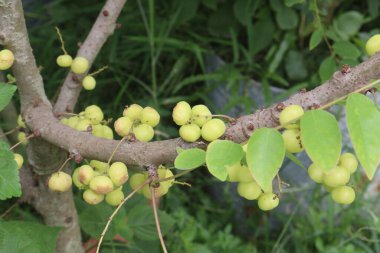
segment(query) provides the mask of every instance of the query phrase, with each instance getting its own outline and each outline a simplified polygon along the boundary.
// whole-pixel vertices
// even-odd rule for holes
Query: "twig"
[[[61,166],[58,170],[59,173],[66,165],[71,159],[74,159],[72,157],[68,157]]]
[[[167,249],[166,248],[165,244],[161,230],[159,220],[157,209],[156,198],[155,193],[155,189],[152,187],[150,187],[150,189],[152,197],[152,203],[153,207],[154,215],[157,231],[160,241],[162,248],[164,252],[164,253],[168,253]]]
[[[3,133],[3,134],[0,135],[0,138],[4,137],[20,129],[20,127],[17,127],[15,128]]]
[[[68,53],[65,48],[64,43],[63,37],[58,27],[55,27],[57,33],[61,43],[61,48],[65,55],[68,55]]]
[[[196,169],[189,169],[191,170],[187,170],[182,172],[170,177],[166,178],[158,179],[159,180],[154,180],[152,183],[154,184],[162,182],[167,181],[174,179],[175,179],[191,172]]]
[[[103,66],[103,67],[87,75],[94,76],[98,74],[107,69],[108,69],[108,66]]]
[[[13,150],[14,149],[21,144],[30,139],[36,136],[33,134],[31,134],[25,138],[25,140],[20,141],[11,147],[10,146],[10,150]]]
[[[108,160],[107,164],[110,165],[110,163],[112,160],[112,159],[114,156],[118,148],[120,147],[121,143],[125,141],[127,137],[123,137],[118,143],[117,146],[116,146]]]
[[[0,215],[0,219],[2,219],[12,211],[15,207],[19,205],[19,203],[21,202],[17,201],[13,204],[11,204],[13,205],[9,207],[4,213]]]

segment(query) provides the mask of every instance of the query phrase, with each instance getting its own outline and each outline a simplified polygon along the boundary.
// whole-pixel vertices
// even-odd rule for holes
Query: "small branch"
[[[10,146],[10,150],[13,150],[18,146],[28,140],[36,136],[33,134],[31,134],[25,138],[25,140],[20,141],[12,146],[11,148]]]
[[[162,232],[160,226],[160,224],[157,209],[156,198],[155,193],[155,189],[152,187],[150,187],[151,194],[152,198],[152,203],[154,214],[155,221],[158,235],[160,240],[161,245],[164,252],[164,253],[168,253],[163,237]]]
[[[0,215],[0,219],[2,219],[6,216],[16,207],[21,203],[18,201],[17,201],[13,204],[11,204],[13,205],[9,207],[4,213]]]

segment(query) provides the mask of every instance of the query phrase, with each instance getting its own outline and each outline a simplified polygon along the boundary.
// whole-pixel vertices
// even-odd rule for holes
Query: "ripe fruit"
[[[73,182],[75,186],[79,189],[84,189],[86,186],[80,182],[79,177],[79,168],[78,168],[74,170],[72,177]]]
[[[140,124],[133,129],[136,139],[142,142],[149,142],[154,136],[154,131],[152,127],[150,125],[146,124]]]
[[[125,183],[128,179],[128,171],[127,167],[124,163],[120,162],[114,162],[110,167],[108,171],[108,174],[110,178],[115,186],[120,186]]]
[[[87,106],[84,112],[85,117],[90,120],[92,124],[98,124],[104,119],[104,115],[102,111],[99,107],[95,105]]]
[[[18,169],[21,169],[24,161],[23,156],[17,153],[14,153],[14,160],[16,161]]]
[[[67,125],[72,128],[76,128],[75,127],[79,121],[81,119],[77,116],[72,116],[74,117],[70,117],[67,121]]]
[[[247,183],[239,183],[237,188],[238,192],[239,195],[249,200],[253,200],[258,198],[261,194],[262,193],[261,188],[256,182],[251,182]]]
[[[225,131],[225,125],[223,121],[219,119],[211,119],[202,126],[201,131],[201,135],[203,139],[210,142],[213,141],[217,139],[223,135]]]
[[[88,131],[90,129],[91,125],[91,124],[90,120],[86,119],[79,119],[77,122],[76,126],[75,124],[75,129],[78,131]]]
[[[22,115],[19,115],[17,121],[18,126],[22,128],[26,128],[26,126],[21,116]]]
[[[88,185],[93,177],[94,177],[94,171],[92,167],[88,165],[81,165],[83,166],[79,167],[79,176],[78,174],[79,180],[80,182],[85,185]]]
[[[331,193],[332,198],[336,203],[343,204],[351,204],[355,199],[355,192],[351,187],[347,186],[339,186],[341,187],[334,188]]]
[[[310,165],[308,169],[308,174],[311,179],[315,182],[318,183],[322,183],[323,181],[324,173],[323,169],[318,166],[314,163]]]
[[[71,65],[71,71],[77,74],[81,74],[85,73],[88,69],[89,65],[89,63],[87,59],[83,57],[76,57],[73,61]]]
[[[89,185],[91,190],[92,190],[96,193],[101,194],[106,194],[112,191],[114,188],[113,184],[110,178],[104,175],[100,175],[92,178]]]
[[[87,189],[83,194],[83,199],[84,199],[86,203],[93,205],[94,205],[98,204],[104,200],[104,195],[98,194],[93,191],[89,189]]]
[[[141,112],[141,119],[140,117],[141,122],[149,125],[152,127],[154,127],[158,125],[160,120],[160,116],[159,114],[154,108],[150,107],[145,107]]]
[[[133,174],[130,179],[130,185],[133,190],[137,189],[140,185],[144,183],[147,178],[146,177],[143,173],[135,173],[137,174]],[[137,192],[141,193],[142,191],[142,189],[141,189]]]
[[[103,138],[112,140],[114,137],[112,129],[109,126],[103,125],[103,129],[104,133]]]
[[[181,101],[177,103],[173,110],[172,116],[173,120],[177,125],[181,126],[186,124],[190,121],[191,113],[191,107],[188,103],[184,101]]]
[[[108,170],[109,166],[106,162],[103,162],[95,160],[91,160],[90,162],[90,166],[94,168],[96,170],[102,173],[106,172]]]
[[[336,187],[345,185],[349,181],[350,177],[350,173],[345,169],[342,167],[336,166],[336,167],[327,172],[324,173],[323,179],[323,183],[328,186],[331,187],[335,188]]]
[[[95,137],[103,138],[104,134],[104,130],[102,125],[98,124],[100,125],[92,125],[92,135],[97,136]]]
[[[62,55],[61,55],[57,57],[56,61],[58,66],[63,67],[70,67],[72,64],[73,60],[71,56],[66,54]]]
[[[26,145],[28,142],[27,137],[26,139],[26,134],[23,132],[19,132],[17,136],[18,141],[22,143],[24,145]]]
[[[258,205],[261,210],[266,211],[271,210],[275,208],[279,205],[279,200],[278,196],[273,193],[265,193],[261,195],[258,200]]]
[[[93,90],[96,86],[96,81],[94,77],[89,75],[87,75],[82,81],[82,85],[85,90]]]
[[[117,206],[122,202],[124,198],[124,194],[121,189],[118,189],[111,192],[106,195],[105,199],[108,204],[112,206]]]
[[[209,109],[204,105],[197,105],[193,107],[192,106],[191,115],[191,121],[201,127],[208,121],[211,120],[212,116],[212,115]]]
[[[200,138],[201,134],[201,130],[199,126],[195,124],[187,124],[189,125],[184,125],[180,127],[179,132],[180,137],[184,140],[188,142],[194,142]]]
[[[240,182],[250,182],[254,181],[253,177],[248,167],[244,165],[242,165],[237,176],[237,181]]]
[[[287,129],[292,129],[300,127],[296,123],[299,119],[304,113],[304,111],[302,107],[298,105],[289,105],[282,110],[279,116],[280,124],[286,128]]]
[[[366,51],[369,56],[371,56],[380,51],[380,34],[376,34],[369,38],[367,42],[366,43]]]
[[[129,117],[132,121],[139,120],[140,120],[141,114],[141,113],[143,109],[140,105],[136,104],[133,104],[125,108],[123,112],[123,116]]]
[[[128,117],[124,116],[117,119],[114,124],[114,128],[116,132],[119,136],[123,137],[127,136],[130,132],[133,125],[133,121]]]
[[[14,61],[14,55],[11,50],[5,49],[0,51],[0,70],[6,70],[10,68],[13,65]]]
[[[55,172],[57,173],[53,173],[49,179],[48,184],[49,189],[53,191],[61,192],[65,192],[66,191],[70,188],[72,184],[72,180],[71,176],[64,172]]]
[[[282,133],[282,137],[284,142],[285,148],[288,152],[293,153],[298,153],[304,150],[304,149],[302,145],[300,135],[300,131],[297,129],[287,129]]]
[[[353,173],[357,170],[358,164],[358,162],[355,156],[351,153],[346,153],[342,155],[341,156],[338,165],[344,168],[352,174]]]
[[[160,183],[160,186],[158,188],[154,188],[155,192],[155,196],[156,198],[161,197],[167,193],[169,188],[168,188],[166,184]],[[144,196],[148,199],[151,199],[152,197],[150,190],[150,189],[149,185],[145,185],[142,189],[142,192]]]
[[[226,166],[228,175],[228,181],[233,182],[238,182],[239,174],[242,171],[240,162],[239,162],[235,164],[230,166]]]

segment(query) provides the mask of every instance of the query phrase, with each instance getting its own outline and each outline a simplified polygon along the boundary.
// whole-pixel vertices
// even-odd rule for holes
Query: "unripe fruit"
[[[150,125],[146,124],[141,124],[137,126],[133,129],[134,136],[135,134],[136,139],[142,142],[149,142],[154,136],[154,131],[152,127]]]
[[[96,170],[102,173],[106,172],[109,168],[109,165],[105,162],[103,162],[95,160],[91,160],[90,162],[90,166],[94,168]]]
[[[288,129],[292,129],[300,127],[296,123],[304,113],[304,111],[302,107],[298,105],[289,105],[282,110],[279,116],[280,124],[286,128]]]
[[[98,124],[104,119],[104,115],[102,111],[99,107],[95,105],[87,106],[84,112],[85,117],[90,120],[92,124]]]
[[[121,189],[118,189],[111,192],[106,195],[105,199],[108,204],[112,206],[117,206],[122,202],[124,198],[124,194]]]
[[[323,182],[327,186],[335,188],[336,187],[345,185],[349,181],[350,177],[350,173],[345,169],[342,167],[336,166],[336,167],[327,172],[324,173]]]
[[[26,128],[26,126],[21,116],[22,115],[19,115],[17,121],[18,126],[22,128]]]
[[[14,61],[14,55],[11,50],[5,49],[0,51],[0,70],[6,70],[10,68],[13,65]]]
[[[56,61],[58,66],[63,67],[70,67],[72,64],[73,60],[71,56],[66,54],[62,55],[61,55],[57,57]]]
[[[352,174],[353,173],[357,170],[358,166],[358,162],[355,156],[351,153],[344,153],[346,154],[341,155],[338,165],[344,168]]]
[[[17,154],[19,153],[14,153],[14,160],[16,161],[18,169],[21,169],[23,164],[24,160],[22,156],[23,155]]]
[[[137,173],[132,175],[129,182],[131,187],[133,190],[137,189],[140,185],[144,183],[146,179],[147,179],[145,175],[141,173]],[[141,193],[142,191],[142,189],[141,189],[137,192]]]
[[[245,183],[254,181],[253,177],[248,167],[244,165],[243,164],[239,170],[237,177],[237,181],[240,182],[245,182]]]
[[[369,38],[367,42],[366,43],[366,51],[369,56],[371,56],[380,51],[380,34],[376,34]]]
[[[248,144],[244,144],[243,146],[242,144],[242,148],[244,152],[247,152]]]
[[[88,188],[85,192],[84,190],[83,197],[84,201],[89,204],[94,205],[101,203],[104,199],[104,195],[98,194],[93,191],[89,189]]]
[[[201,130],[199,126],[195,124],[187,124],[189,125],[184,125],[180,127],[179,132],[180,137],[184,140],[188,142],[194,142],[200,138],[201,134]]]
[[[79,177],[79,168],[78,168],[76,169],[75,169],[72,176],[72,180],[75,186],[79,189],[84,189],[86,186],[80,182]]]
[[[315,182],[318,183],[322,183],[323,181],[324,173],[323,169],[318,166],[314,163],[310,165],[308,169],[308,174],[311,179]]]
[[[248,183],[239,183],[237,188],[238,192],[239,195],[249,200],[253,200],[258,198],[262,193],[261,188],[256,182],[250,182]]]
[[[139,120],[140,120],[141,116],[141,113],[143,109],[140,105],[136,104],[133,104],[125,108],[123,112],[123,116],[129,117],[132,121]]]
[[[81,165],[83,166],[79,167],[79,180],[82,184],[87,185],[89,184],[91,180],[94,176],[94,171],[92,167],[88,165]]]
[[[149,125],[152,127],[154,127],[158,125],[160,120],[160,116],[159,114],[154,108],[150,107],[145,107],[141,112],[141,123],[144,123]]]
[[[235,164],[230,166],[226,166],[228,175],[228,181],[233,182],[238,182],[239,176],[239,174],[242,170],[240,162],[239,162]]]
[[[28,141],[26,137],[26,134],[23,132],[19,132],[17,136],[18,141],[22,143],[22,145],[27,145]]]
[[[89,65],[89,63],[87,59],[83,57],[76,57],[73,61],[71,65],[71,71],[77,74],[81,74],[85,73],[88,69]]]
[[[92,135],[93,135],[100,138],[104,138],[104,130],[102,125],[98,124],[99,125],[92,125]]]
[[[60,122],[63,124],[68,126],[69,119],[68,118],[64,118],[64,117],[60,119]]]
[[[124,163],[120,162],[114,162],[110,167],[108,171],[108,174],[110,178],[115,186],[120,186],[125,183],[128,179],[128,171],[127,167]]]
[[[160,186],[158,188],[154,188],[156,198],[161,197],[167,193],[169,188],[168,189],[167,185],[160,183]],[[145,185],[142,189],[142,192],[144,196],[148,199],[151,199],[152,197],[150,190],[150,189],[149,185]]]
[[[334,188],[331,193],[332,198],[336,203],[343,204],[351,204],[355,199],[355,192],[351,187],[347,186],[339,186],[341,187]]]
[[[75,127],[78,123],[80,119],[78,116],[72,116],[74,117],[70,117],[67,121],[67,125],[72,128],[76,128]]]
[[[157,171],[158,173],[159,179],[165,179],[173,176],[173,175],[172,171],[168,169],[161,165],[158,169]],[[169,189],[174,183],[174,180],[176,179],[171,179],[169,180],[160,182],[160,185]]]
[[[212,118],[212,115],[209,109],[204,105],[197,105],[193,107],[192,106],[191,115],[191,121],[201,127]]]
[[[110,178],[104,175],[100,175],[92,178],[89,185],[91,190],[92,190],[96,193],[101,194],[106,194],[112,191],[113,191],[114,187],[112,182]]]
[[[71,176],[64,172],[55,172],[57,173],[53,173],[49,179],[48,184],[49,189],[53,191],[61,192],[65,192],[66,191],[70,188],[72,184],[72,180]]]
[[[226,128],[224,123],[222,120],[218,119],[211,119],[211,120],[207,122],[202,126],[201,131],[201,135],[203,139],[210,142],[215,140],[222,136],[224,133]]]
[[[177,103],[173,110],[172,116],[173,120],[177,125],[181,126],[186,124],[190,121],[191,113],[191,107],[188,103],[184,101],[181,101]]]
[[[301,142],[300,131],[297,129],[287,129],[282,133],[282,137],[284,142],[285,148],[288,152],[293,153],[298,153],[304,150],[304,149]]]
[[[89,75],[85,77],[82,81],[82,85],[85,90],[93,90],[96,86],[96,81],[94,77]]]
[[[131,133],[130,132],[132,128],[133,124],[133,121],[128,117],[124,116],[117,119],[114,124],[114,128],[116,132],[119,136],[124,137]]]
[[[103,126],[104,135],[103,138],[112,140],[114,137],[112,129],[108,126],[104,125]]]
[[[265,193],[261,195],[258,200],[258,205],[261,210],[266,211],[271,210],[275,208],[279,205],[279,200],[278,196],[272,193]]]
[[[90,120],[86,119],[79,119],[77,122],[76,126],[75,124],[75,129],[78,131],[82,131],[84,132],[89,130],[91,126],[91,124]]]

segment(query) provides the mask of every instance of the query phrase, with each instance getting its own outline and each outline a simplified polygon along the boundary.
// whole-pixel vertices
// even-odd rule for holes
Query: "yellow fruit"
[[[70,67],[72,64],[73,60],[71,56],[66,54],[62,55],[61,55],[57,57],[56,61],[58,66],[63,67]]]
[[[140,185],[144,183],[147,178],[146,177],[143,173],[135,173],[137,174],[133,174],[130,179],[130,185],[133,190],[137,189]],[[141,189],[137,192],[141,193],[142,191],[142,189]]]
[[[64,172],[55,172],[57,173],[53,173],[49,179],[48,184],[49,189],[53,191],[62,192],[64,192],[71,188],[72,183],[72,179],[71,176]]]
[[[201,131],[201,135],[203,139],[210,142],[215,140],[222,136],[224,134],[225,130],[226,129],[225,124],[222,120],[218,119],[211,119],[202,126]]]
[[[137,126],[133,129],[134,136],[135,134],[136,139],[142,142],[149,142],[154,136],[154,131],[152,127],[150,125],[146,124],[141,124]]]
[[[109,166],[106,162],[102,162],[97,160],[91,160],[90,162],[90,166],[94,168],[96,170],[102,173],[106,172],[108,170]]]
[[[239,183],[237,188],[238,192],[239,195],[249,200],[253,200],[258,198],[262,193],[261,188],[256,182],[250,182],[248,183]]]
[[[23,132],[19,132],[17,136],[18,141],[22,143],[22,145],[27,145],[28,141],[25,133]]]
[[[130,134],[133,125],[133,121],[128,117],[124,116],[117,119],[114,124],[114,128],[116,132],[119,136],[124,137]]]
[[[339,186],[341,187],[334,188],[331,193],[332,198],[336,203],[343,204],[351,204],[355,199],[355,192],[351,187],[347,186]]]
[[[85,73],[88,69],[89,65],[89,63],[87,59],[83,57],[76,57],[73,61],[71,65],[71,71],[77,74],[81,74]]]
[[[123,116],[129,117],[132,121],[139,121],[141,117],[141,113],[143,109],[140,105],[136,104],[133,104],[125,108],[123,112]]]
[[[357,170],[358,166],[358,162],[355,156],[351,153],[346,153],[342,155],[341,156],[338,165],[344,168],[350,172],[351,174],[355,172]]]
[[[238,182],[239,176],[239,174],[242,170],[240,162],[239,162],[235,164],[230,166],[226,166],[227,170],[228,176],[227,180],[231,182]]]
[[[77,169],[79,169],[79,172],[78,177],[80,182],[85,185],[88,185],[93,177],[94,177],[94,171],[92,167],[88,165],[83,165]]]
[[[6,70],[10,68],[13,64],[15,59],[13,54],[12,51],[8,50],[9,49],[5,49],[0,51],[0,70]]]
[[[284,142],[285,148],[288,152],[293,153],[298,153],[303,151],[304,149],[302,145],[300,134],[300,131],[297,129],[287,129],[282,133],[282,137]]]
[[[114,137],[112,129],[109,126],[103,125],[104,136],[102,136],[106,139],[108,139],[112,140]]]
[[[99,175],[92,178],[89,185],[91,190],[92,190],[96,193],[101,194],[106,194],[114,190],[114,186],[111,180],[108,176],[103,175]]]
[[[120,162],[114,162],[110,167],[108,171],[108,174],[110,178],[115,186],[120,186],[124,184],[128,179],[128,171],[127,167],[124,163]]]
[[[75,169],[72,176],[72,180],[75,186],[79,189],[84,189],[86,186],[80,182],[79,177],[79,168],[78,168],[76,169]]]
[[[87,106],[84,112],[84,116],[92,122],[90,123],[95,125],[98,124],[104,119],[104,115],[102,111],[99,106],[93,105]]]
[[[101,203],[104,199],[104,195],[100,194],[97,194],[97,193],[89,189],[88,188],[85,192],[84,190],[83,197],[84,201],[89,204],[94,205]]]
[[[380,51],[380,34],[376,34],[369,38],[367,42],[366,43],[366,51],[369,56],[371,56]]]
[[[279,205],[279,200],[278,196],[272,193],[265,193],[261,195],[258,200],[258,205],[261,210],[266,211],[271,210],[275,208]]]
[[[248,167],[244,165],[243,164],[239,170],[237,177],[237,181],[240,182],[250,182],[254,181],[254,179]]]
[[[194,142],[200,138],[201,134],[201,130],[199,126],[195,124],[187,124],[189,125],[184,125],[180,127],[179,132],[180,137],[184,140],[188,142]]]
[[[298,122],[301,116],[302,117],[304,113],[304,112],[303,108],[301,106],[297,105],[289,105],[282,110],[279,117],[280,123],[283,126],[288,129],[292,129],[299,128],[298,124],[295,122]]]
[[[318,183],[322,183],[323,181],[324,173],[323,169],[318,166],[314,163],[310,165],[308,169],[308,174],[311,179],[315,182]]]
[[[22,115],[19,115],[17,121],[18,126],[22,128],[26,128],[26,126],[21,116]]]
[[[85,90],[93,90],[96,86],[96,81],[94,77],[89,75],[85,77],[82,81],[82,85]]]
[[[18,169],[21,169],[24,161],[23,156],[17,153],[14,153],[14,160],[16,161]]]
[[[197,105],[193,107],[192,106],[191,115],[191,121],[201,127],[212,118],[212,115],[209,109],[204,105]]]
[[[77,116],[72,116],[74,117],[70,117],[67,121],[67,125],[70,127],[75,129],[76,126],[80,120],[81,119]]]
[[[98,124],[99,125],[92,125],[92,135],[93,135],[100,138],[104,138],[104,130],[102,125]]]
[[[336,188],[334,187],[342,186],[348,183],[350,178],[350,174],[347,170],[342,167],[336,166],[336,167],[327,172],[324,173],[323,179],[323,183],[328,186],[331,187]]]
[[[181,126],[186,124],[189,123],[191,115],[191,107],[188,103],[184,101],[181,101],[177,103],[173,110],[172,116],[173,120],[177,125]]]
[[[117,206],[122,202],[124,198],[124,194],[121,189],[117,189],[107,194],[105,198],[106,202],[107,203],[112,206]]]
[[[141,123],[144,123],[149,125],[152,127],[154,127],[158,125],[160,120],[160,116],[159,114],[154,108],[150,107],[145,107],[141,112],[141,120],[140,118]]]

